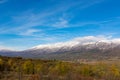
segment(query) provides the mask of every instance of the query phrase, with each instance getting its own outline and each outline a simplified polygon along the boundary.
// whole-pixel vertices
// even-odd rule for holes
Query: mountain
[[[14,56],[14,52],[16,51],[12,51],[7,49],[0,49],[0,55],[7,56]]]
[[[115,57],[120,56],[120,45],[119,45],[115,43],[110,43],[100,42],[96,42],[98,43],[88,44],[83,45],[79,44],[73,46],[69,46],[53,47],[54,48],[48,47],[41,47],[39,48],[38,46],[28,50],[23,51],[22,53],[27,57],[39,58],[46,59],[67,59],[65,60],[73,59],[71,60],[78,59],[94,59],[92,58],[96,59],[107,58],[111,57]]]
[[[89,36],[90,37],[78,38],[77,38],[73,40],[66,42],[62,42],[53,44],[39,45],[32,48],[24,51],[22,52],[24,56],[29,57],[35,58],[50,59],[58,59],[67,60],[84,59],[103,59],[115,57],[120,56],[119,51],[120,53],[120,39],[105,39],[101,37],[100,38]]]
[[[40,45],[33,47],[33,48],[22,51],[7,51],[9,50],[0,51],[0,55],[17,56],[21,56],[27,58],[33,58],[48,59],[52,59],[67,60],[71,60],[88,59],[95,59],[99,60],[103,59],[118,58],[120,57],[120,39],[106,39],[101,37],[97,38],[99,37],[88,36],[90,37],[78,38],[77,38],[73,40],[65,42],[56,43],[52,44]]]

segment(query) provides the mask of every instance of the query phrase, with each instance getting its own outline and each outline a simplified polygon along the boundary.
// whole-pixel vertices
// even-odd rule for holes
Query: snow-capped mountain
[[[33,58],[50,59],[67,59],[65,60],[74,59],[90,58],[94,59],[105,58],[116,57],[120,57],[120,39],[116,39],[106,38],[102,36],[97,37],[91,36],[87,36],[89,37],[82,37],[76,38],[72,40],[66,42],[62,42],[51,44],[39,45],[23,51],[12,51],[4,52],[4,54],[8,55],[8,52],[11,57],[10,53],[11,54],[13,55],[11,56],[19,56]],[[0,54],[1,56],[1,52],[0,50]]]
[[[86,57],[86,55],[91,55],[87,57],[94,56],[96,55],[97,56],[96,59],[98,56],[98,55],[102,56],[106,55],[108,56],[110,55],[111,57],[111,53],[113,56],[113,52],[115,56],[116,56],[120,55],[117,53],[120,52],[119,49],[120,51],[120,39],[110,39],[102,37],[98,37],[88,36],[90,37],[78,38],[77,38],[67,42],[63,42],[51,44],[39,45],[27,50],[26,50],[21,53],[25,53],[23,54],[28,56],[27,57],[41,58],[45,59],[44,58],[48,59],[46,58],[51,59],[56,59],[60,58],[60,59],[62,58],[63,59],[67,57],[67,59],[71,58],[75,58],[78,57],[76,58]]]
[[[32,48],[29,50],[49,50],[53,51],[53,52],[58,50],[61,49],[69,50],[75,48],[86,47],[84,48],[89,49],[96,48],[96,47],[100,49],[104,49],[113,48],[120,45],[120,39],[107,39],[103,37],[99,37],[87,36],[89,37],[80,38],[76,38],[72,40],[67,42],[63,42],[51,44],[39,45]]]

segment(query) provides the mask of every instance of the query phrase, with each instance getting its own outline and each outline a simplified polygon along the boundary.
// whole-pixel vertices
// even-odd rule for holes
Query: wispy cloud
[[[19,29],[22,28],[24,28],[38,26],[47,26],[52,22],[52,23],[54,23],[48,26],[52,27],[58,26],[59,28],[59,26],[63,27],[67,26],[68,22],[68,20],[62,19],[61,19],[57,22],[55,20],[57,20],[59,16],[55,18],[54,19],[54,20],[52,20],[53,18],[54,17],[59,14],[63,13],[63,14],[70,9],[74,9],[74,8],[78,7],[82,9],[84,8],[84,9],[91,6],[92,3],[92,5],[96,4],[102,0],[98,1],[95,1],[91,0],[91,3],[89,3],[85,1],[75,1],[71,2],[71,1],[66,2],[62,1],[56,6],[57,5],[50,7],[52,8],[49,8],[41,12],[40,10],[38,13],[34,13],[33,14],[34,10],[29,10],[19,14],[20,15],[14,16],[12,18],[12,22],[10,23],[15,23],[20,26],[16,26],[15,24],[15,27]],[[3,1],[4,0],[0,1],[3,2]],[[55,21],[56,22],[53,22],[52,21]],[[13,28],[15,29],[14,26]]]
[[[7,0],[0,0],[0,4],[7,2]]]
[[[88,2],[81,6],[79,9],[84,9],[90,7],[94,5],[99,4],[105,1],[106,0],[88,0]]]
[[[77,22],[73,24],[69,24],[69,26],[74,27],[78,27],[87,25],[92,24],[93,25],[97,25],[103,27],[112,27],[116,25],[120,24],[119,22],[120,20],[119,15],[118,17],[114,17],[110,19],[98,21],[89,21],[81,22]]]
[[[33,29],[27,29],[29,30],[19,33],[19,35],[27,36],[31,36],[38,32],[42,31],[41,30]]]
[[[68,18],[64,18],[63,15],[64,13],[68,16],[72,16],[67,14],[67,11],[71,9],[77,8],[78,7],[82,9],[84,9],[91,6],[99,3],[103,1],[104,0],[97,1],[99,0],[95,1],[91,0],[91,3],[84,1],[71,1],[73,2],[69,1],[67,2],[61,1],[58,5],[52,6],[50,7],[52,8],[49,8],[43,11],[39,11],[36,13],[34,13],[34,8],[32,11],[31,9],[27,11],[25,11],[21,13],[16,16],[12,16],[12,20],[10,22],[3,26],[3,28],[1,27],[0,31],[1,31],[0,33],[9,33],[14,32],[14,34],[25,36],[25,35],[27,36],[28,34],[28,36],[33,34],[34,33],[39,31],[42,30],[43,27],[48,27],[53,29],[55,28],[59,28],[72,27],[85,25],[90,23],[85,22],[87,23],[77,23],[73,24],[69,23],[69,22],[71,18],[72,17],[69,17],[69,20]],[[3,0],[1,1],[0,2],[6,1],[7,0]],[[35,30],[31,30],[31,28],[33,29]],[[39,27],[36,29],[34,28]],[[12,24],[14,25],[11,25]]]
[[[68,20],[63,18],[59,18],[59,20],[49,25],[50,26],[58,28],[61,28],[68,27],[69,23],[69,21]]]

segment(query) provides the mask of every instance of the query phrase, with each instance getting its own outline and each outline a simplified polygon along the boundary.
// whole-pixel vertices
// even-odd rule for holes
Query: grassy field
[[[84,62],[86,61],[76,62],[62,61],[54,60],[50,60],[28,59],[23,59],[20,57],[6,57],[0,56],[0,80],[120,80],[120,65],[119,60],[112,60],[104,61],[106,60],[100,61],[90,61]]]

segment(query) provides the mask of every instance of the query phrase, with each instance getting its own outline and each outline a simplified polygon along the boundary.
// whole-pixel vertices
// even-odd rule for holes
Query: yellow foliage
[[[114,65],[112,65],[110,69],[111,69],[112,74],[114,74],[116,76],[120,76],[120,70]]]
[[[24,68],[22,69],[26,72],[24,73],[30,74],[34,72],[34,63],[33,65],[32,61],[28,60],[29,61],[25,61],[22,67]]]
[[[3,65],[3,61],[0,57],[0,65]]]

